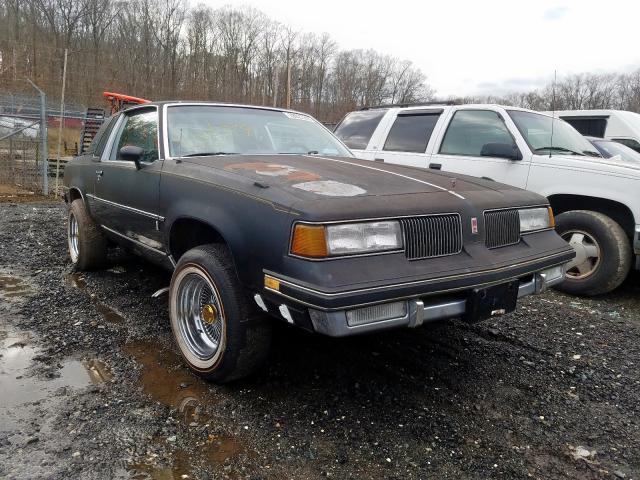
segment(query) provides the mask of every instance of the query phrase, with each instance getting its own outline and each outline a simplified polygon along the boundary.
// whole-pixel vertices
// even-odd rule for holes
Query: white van
[[[545,114],[519,108],[496,105],[430,105],[416,106],[384,106],[367,108],[347,114],[336,128],[335,133],[359,158],[380,162],[379,169],[385,162],[470,175],[523,188],[547,196],[556,215],[557,232],[576,249],[577,257],[568,265],[566,281],[559,287],[572,294],[592,295],[606,293],[620,285],[635,262],[635,268],[640,270],[640,163],[603,158],[592,144],[567,123]],[[491,182],[479,180],[485,186]]]
[[[570,124],[583,135],[608,139],[618,142],[640,152],[640,114],[628,111],[614,110],[563,110],[565,111],[545,112],[563,120]]]

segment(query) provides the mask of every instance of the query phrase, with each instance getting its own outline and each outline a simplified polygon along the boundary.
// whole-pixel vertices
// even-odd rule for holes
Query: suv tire
[[[70,258],[75,269],[81,271],[96,269],[103,267],[106,263],[107,251],[107,241],[99,227],[90,216],[82,199],[77,199],[71,202],[68,213],[67,232],[68,246]]]
[[[570,294],[591,296],[606,293],[615,289],[624,281],[631,267],[632,258],[629,240],[621,226],[609,217],[598,212],[583,210],[576,210],[563,213],[556,217],[556,230],[558,234],[575,248],[577,256],[567,267],[567,279],[556,288]]]
[[[271,322],[256,309],[238,279],[230,253],[226,245],[210,244],[191,249],[180,258],[172,276],[169,292],[169,309],[172,330],[182,356],[192,371],[207,380],[219,383],[224,383],[247,376],[263,364],[269,352],[271,340]]]

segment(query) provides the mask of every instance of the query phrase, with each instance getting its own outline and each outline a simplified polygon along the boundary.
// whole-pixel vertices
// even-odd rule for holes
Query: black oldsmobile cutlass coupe
[[[537,194],[481,179],[354,159],[348,149],[317,121],[305,114],[279,109],[222,104],[163,102],[133,107],[106,120],[87,154],[71,161],[65,170],[65,198],[69,204],[68,239],[71,260],[80,271],[104,266],[108,244],[114,242],[173,271],[169,293],[170,322],[179,348],[189,367],[207,379],[222,382],[245,376],[263,361],[268,350],[271,322],[262,312],[308,330],[335,337],[400,327],[417,327],[425,322],[457,316],[473,321],[514,311],[518,297],[535,293],[563,280],[565,263],[574,257],[573,249],[555,233],[553,214],[546,200]]]

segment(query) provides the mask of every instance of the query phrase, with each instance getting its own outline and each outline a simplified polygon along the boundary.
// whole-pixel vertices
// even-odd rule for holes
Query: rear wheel
[[[269,350],[271,335],[271,324],[254,307],[238,280],[229,251],[224,245],[212,244],[193,248],[181,257],[172,276],[169,294],[169,305],[172,330],[182,356],[193,371],[207,380],[223,383],[249,375],[264,362]]]
[[[571,245],[576,252],[576,256],[567,266],[567,276],[565,281],[556,288],[569,293],[579,295],[594,295],[606,293],[618,287],[625,279],[630,269],[632,257],[629,240],[621,226],[609,217],[598,212],[583,210],[564,212],[556,217],[556,232]]]
[[[107,241],[100,229],[87,212],[84,202],[80,199],[76,199],[70,204],[68,215],[67,231],[69,255],[72,263],[77,270],[89,270],[103,267],[106,262],[107,250]]]

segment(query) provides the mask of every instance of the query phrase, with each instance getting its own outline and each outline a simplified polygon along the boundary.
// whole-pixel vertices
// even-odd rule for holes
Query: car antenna
[[[549,158],[551,158],[553,149],[553,143],[554,125],[555,121],[556,99],[556,94],[555,96],[556,91],[557,75],[557,70],[554,70],[554,80],[552,90],[552,115],[551,136],[550,141]]]

